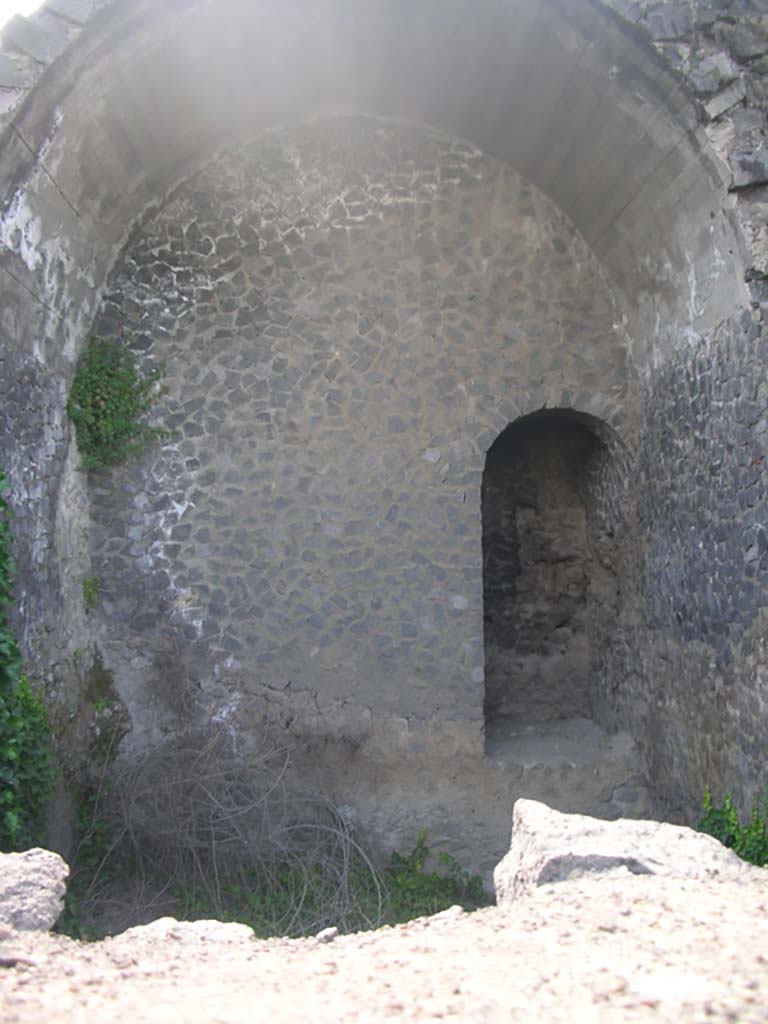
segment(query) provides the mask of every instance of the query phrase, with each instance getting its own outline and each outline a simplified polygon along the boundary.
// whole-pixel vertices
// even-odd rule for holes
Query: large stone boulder
[[[59,855],[43,849],[36,848],[22,853],[0,854],[0,922],[25,931],[46,931],[52,928],[62,911],[69,869],[67,864]]]
[[[590,874],[625,869],[634,874],[650,874],[706,880],[713,879],[745,880],[756,877],[768,879],[768,872],[748,865],[714,838],[685,827],[652,821],[623,819],[606,821],[576,814],[564,814],[536,801],[521,799],[514,804],[511,850],[497,866],[493,874],[498,904],[510,902],[538,886]]]

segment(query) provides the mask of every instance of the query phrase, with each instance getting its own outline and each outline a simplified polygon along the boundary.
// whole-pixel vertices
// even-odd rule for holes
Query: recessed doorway
[[[511,423],[496,439],[487,454],[482,496],[484,583],[485,707],[486,722],[502,719],[531,723],[592,716],[590,614],[595,586],[604,595],[606,571],[591,539],[589,520],[596,471],[608,449],[590,426],[591,418],[568,410],[543,410]]]

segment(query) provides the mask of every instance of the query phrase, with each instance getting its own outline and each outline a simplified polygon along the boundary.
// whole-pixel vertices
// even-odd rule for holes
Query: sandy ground
[[[458,908],[402,926],[329,939],[255,941],[243,926],[212,923],[180,924],[167,919],[91,946],[56,936],[2,932],[0,944],[0,1018],[4,1022],[205,1022],[289,1024],[293,1022],[455,1021],[600,1022],[768,1022],[768,871],[764,882],[708,884],[647,876],[611,875],[543,887],[512,906],[464,914]]]

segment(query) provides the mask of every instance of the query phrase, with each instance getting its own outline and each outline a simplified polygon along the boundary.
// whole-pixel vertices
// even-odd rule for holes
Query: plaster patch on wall
[[[0,242],[17,254],[30,272],[34,272],[42,261],[41,242],[43,235],[42,220],[32,212],[26,192],[19,190],[14,196],[7,210],[0,218]]]
[[[238,732],[235,722],[237,712],[241,702],[241,695],[235,694],[229,702],[219,707],[213,715],[211,719],[212,723],[223,728],[228,738],[232,755],[237,758],[239,751]]]
[[[688,310],[691,325],[693,325],[698,318],[702,314],[702,310],[699,306],[699,284],[694,264],[690,253],[687,249],[685,252],[685,261],[688,268],[687,278],[689,291]]]

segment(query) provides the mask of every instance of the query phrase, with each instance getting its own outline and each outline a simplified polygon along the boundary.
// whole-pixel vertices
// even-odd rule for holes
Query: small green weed
[[[109,468],[144,450],[152,441],[171,438],[171,432],[143,424],[140,420],[154,402],[158,392],[157,385],[165,372],[162,366],[146,374],[139,372],[133,353],[126,347],[110,341],[94,340],[88,344],[78,363],[67,404],[67,412],[75,427],[78,448],[84,469],[97,470]]]
[[[218,887],[215,901],[207,888],[176,886],[175,893],[186,919],[214,919],[247,924],[259,938],[289,935],[297,937],[318,931],[317,923],[324,921],[337,896],[334,887],[336,881],[321,864],[288,866],[275,863],[250,876],[244,885],[224,883]],[[368,872],[359,869],[351,871],[346,881],[350,901],[346,913],[333,923],[344,932],[366,930],[375,926],[379,918],[380,904],[373,880]]]
[[[100,580],[98,576],[83,578],[82,585],[82,592],[86,608],[90,611],[96,610],[99,606],[100,594]]]
[[[715,806],[708,786],[705,792],[703,802],[704,815],[698,825],[699,830],[713,836],[747,862],[760,866],[768,865],[768,789],[762,807],[760,799],[755,803],[747,825],[741,825],[730,793],[725,794],[722,806]]]
[[[426,833],[422,831],[412,852],[406,856],[394,852],[382,878],[385,900],[383,911],[381,905],[381,888],[370,871],[360,868],[350,872],[346,884],[352,897],[350,904],[357,909],[336,924],[345,932],[370,929],[385,924],[396,924],[437,913],[457,904],[470,911],[491,904],[492,900],[483,888],[481,879],[463,869],[450,854],[442,853],[436,856],[444,871],[427,872],[424,867],[431,855],[426,843]],[[217,891],[218,899],[214,902],[209,891],[202,887],[177,887],[176,895],[188,918],[195,919],[215,917],[222,920],[248,924],[261,939],[286,934],[307,934],[291,930],[292,924],[299,919],[309,921],[322,917],[324,905],[334,896],[328,891],[329,879],[321,864],[308,869],[300,867],[278,869],[249,877],[247,885],[222,885]]]
[[[485,891],[479,876],[470,874],[448,853],[438,853],[437,859],[444,871],[427,872],[424,867],[430,857],[430,851],[426,845],[426,833],[422,831],[412,852],[407,857],[394,852],[384,873],[384,882],[389,894],[389,909],[386,923],[401,923],[417,917],[433,914],[457,904],[469,911],[491,904],[491,899]]]

